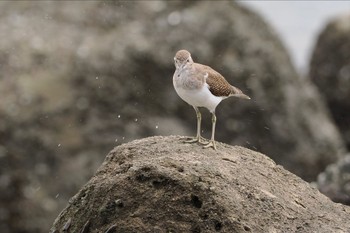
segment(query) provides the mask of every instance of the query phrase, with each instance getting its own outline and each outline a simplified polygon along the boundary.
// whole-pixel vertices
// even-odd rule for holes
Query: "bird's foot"
[[[196,137],[189,140],[183,141],[186,143],[193,143],[197,142],[204,145],[207,145],[209,142],[206,141],[206,139],[200,136],[201,137]]]
[[[206,145],[202,147],[205,148],[213,148],[214,150],[218,150],[217,149],[216,145],[215,140],[210,140],[210,142]]]

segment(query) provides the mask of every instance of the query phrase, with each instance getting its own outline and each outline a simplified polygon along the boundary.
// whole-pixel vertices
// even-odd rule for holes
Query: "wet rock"
[[[210,149],[203,149],[199,144],[188,144],[183,142],[186,138],[177,136],[163,137],[159,136],[134,141],[118,146],[109,153],[102,165],[91,179],[72,199],[55,221],[51,230],[60,229],[71,219],[70,230],[79,233],[87,221],[91,220],[91,232],[250,232],[347,232],[350,227],[348,220],[350,216],[350,208],[333,202],[298,177],[287,171],[264,155],[242,147],[235,147],[220,143],[217,151]],[[125,205],[121,208],[111,203],[115,203],[122,198]],[[123,170],[126,163],[130,169]],[[178,167],[183,167],[183,172],[178,171]]]
[[[342,136],[346,142],[348,149],[350,149],[350,76],[350,14],[347,15],[339,16],[328,23],[319,35],[312,57],[310,64],[310,76],[312,80],[317,86],[326,102],[333,118],[340,131]]]

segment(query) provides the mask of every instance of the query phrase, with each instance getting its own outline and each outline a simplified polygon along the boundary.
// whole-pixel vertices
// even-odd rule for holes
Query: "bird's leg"
[[[215,135],[216,119],[216,117],[215,112],[212,112],[212,133],[211,138],[209,144],[206,145],[202,148],[207,148],[211,147],[215,150],[217,150],[214,137]]]
[[[202,144],[208,144],[204,141],[206,140],[202,137],[201,136],[201,114],[198,108],[194,106],[192,107],[195,109],[197,118],[197,133],[196,137],[190,140],[184,142],[189,143],[191,143],[198,142]]]

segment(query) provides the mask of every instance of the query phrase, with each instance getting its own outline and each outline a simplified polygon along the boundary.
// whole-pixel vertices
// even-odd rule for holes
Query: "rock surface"
[[[102,155],[117,144],[144,136],[173,134],[188,135],[195,133],[195,112],[175,95],[171,79],[174,71],[173,56],[178,49],[186,48],[191,51],[195,60],[209,65],[222,73],[231,83],[244,90],[253,100],[244,102],[233,98],[226,100],[218,107],[217,140],[236,145],[243,145],[266,153],[279,163],[306,180],[315,180],[318,173],[341,155],[342,143],[336,130],[330,122],[323,105],[312,85],[298,77],[283,46],[276,35],[260,17],[235,3],[198,1],[177,2],[171,1],[88,1],[83,3],[71,1],[50,1],[44,2],[26,1],[12,2],[0,1],[0,30],[7,40],[0,40],[0,161],[0,188],[0,227],[2,233],[17,232],[47,232],[49,225],[67,200],[84,184],[103,160]],[[210,115],[204,113],[204,135],[208,136],[210,132]]]
[[[310,67],[310,76],[312,80],[317,86],[325,99],[332,114],[333,118],[337,125],[347,145],[348,149],[350,149],[350,72],[350,14],[340,16],[329,22],[319,36],[312,57]]]
[[[69,204],[57,218],[50,232],[62,232],[64,228],[68,232],[226,232],[347,232],[350,228],[350,208],[333,202],[307,183],[276,164],[265,155],[240,147],[235,147],[220,143],[217,151],[210,149],[203,149],[200,145],[183,143],[184,138],[177,136],[163,137],[159,136],[134,141],[117,147],[108,154],[104,162],[95,175],[69,202]]]

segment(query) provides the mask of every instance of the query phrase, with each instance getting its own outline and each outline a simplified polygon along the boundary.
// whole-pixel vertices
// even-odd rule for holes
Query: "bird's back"
[[[199,71],[203,72],[203,76],[207,74],[206,81],[207,85],[208,84],[210,92],[214,95],[219,97],[227,97],[231,96],[240,95],[242,94],[242,91],[228,83],[228,82],[221,74],[210,67],[208,66],[197,63],[194,63],[195,67],[196,70]]]

